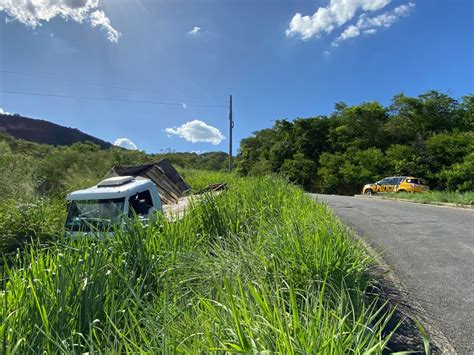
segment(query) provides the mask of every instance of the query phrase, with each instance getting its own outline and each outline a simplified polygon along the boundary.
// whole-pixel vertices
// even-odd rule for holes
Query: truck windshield
[[[85,232],[92,231],[105,231],[111,228],[115,224],[119,222],[123,214],[124,208],[125,198],[117,198],[115,199],[85,200],[78,200],[72,201],[69,207],[67,220],[66,223],[66,229],[69,231],[81,231]]]

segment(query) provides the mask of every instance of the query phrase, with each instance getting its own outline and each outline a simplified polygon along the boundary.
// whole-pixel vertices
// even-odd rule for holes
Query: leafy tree
[[[438,170],[451,165],[462,161],[464,156],[473,151],[474,151],[474,133],[470,132],[464,133],[445,133],[432,136],[426,142],[426,149],[430,157],[432,164],[432,170]]]
[[[312,189],[312,183],[314,180],[316,172],[316,164],[312,160],[305,158],[304,153],[296,153],[292,159],[287,159],[283,162],[280,172],[281,170],[282,175],[287,177],[291,181],[308,189]]]
[[[462,97],[458,114],[457,119],[458,117],[457,128],[461,131],[474,131],[474,94],[470,94],[472,95],[467,95]]]
[[[344,162],[344,157],[339,153],[331,153],[325,152],[320,155],[319,162],[320,167],[317,173],[318,179],[317,186],[320,191],[324,193],[332,193],[341,192],[343,189],[343,177],[340,171],[340,167]]]
[[[464,192],[469,191],[474,191],[474,152],[472,152],[465,157],[462,163],[455,164],[449,168],[442,171],[438,174],[439,178],[444,181],[446,186],[448,190]]]
[[[388,117],[387,110],[379,103],[373,102],[371,103],[364,103],[357,106],[347,107],[337,113],[334,122],[335,124],[330,131],[330,138],[333,146],[339,151],[351,148],[366,149],[370,147],[377,147],[384,146],[385,141],[382,134],[380,127],[387,121]]]
[[[303,154],[304,156],[317,162],[319,155],[328,149],[328,136],[330,125],[330,121],[325,115],[312,118],[304,119],[299,118],[294,121],[294,143],[296,151]]]
[[[418,164],[417,159],[417,155],[415,149],[411,146],[404,145],[398,144],[394,144],[389,147],[385,152],[389,168],[390,174],[397,175],[414,175],[414,171],[418,170],[417,167]]]
[[[384,155],[380,149],[376,148],[370,148],[363,150],[354,150],[349,151],[344,154],[344,162],[340,169],[343,181],[348,186],[354,187],[350,190],[353,192],[359,192],[364,184],[378,180],[386,174],[386,160]]]
[[[265,129],[255,132],[254,131],[254,136],[243,139],[240,143],[240,150],[236,160],[237,166],[237,170],[243,175],[259,175],[256,171],[258,166],[259,161],[264,161],[267,163],[263,164],[266,168],[262,172],[263,174],[271,172],[271,165],[269,161],[269,151],[273,144],[273,140],[272,140],[274,133],[273,129]]]
[[[474,109],[474,95],[470,94],[463,97],[459,101],[443,93],[433,90],[415,97],[398,94],[393,97],[391,105],[386,107],[375,101],[350,106],[342,102],[335,104],[335,110],[331,115],[296,119],[292,122],[287,120],[277,120],[272,128],[254,132],[253,136],[242,140],[236,163],[239,172],[244,175],[279,173],[308,189],[329,193],[352,193],[358,191],[363,183],[391,175],[413,175],[427,179],[433,188],[466,188],[471,185],[471,176],[464,171],[470,164],[466,157],[473,151]],[[450,170],[457,171],[450,176]]]
[[[459,109],[459,105],[457,101],[447,95],[433,90],[419,96],[415,98],[406,96],[402,93],[394,96],[390,109],[392,114],[390,119],[386,126],[386,130],[397,143],[406,144],[412,142],[419,142],[431,134],[449,131],[455,128],[457,121],[456,117]]]

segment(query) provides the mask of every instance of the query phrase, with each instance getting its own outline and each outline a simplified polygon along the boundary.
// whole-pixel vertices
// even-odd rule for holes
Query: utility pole
[[[229,154],[228,171],[231,172],[232,170],[232,132],[234,125],[233,117],[232,102],[232,95],[230,95],[229,106]]]

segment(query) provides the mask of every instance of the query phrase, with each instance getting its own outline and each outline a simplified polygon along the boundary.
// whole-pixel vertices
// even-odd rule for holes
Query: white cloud
[[[303,40],[308,40],[313,37],[320,38],[323,33],[330,34],[334,29],[343,25],[353,18],[358,10],[367,11],[375,11],[380,9],[389,4],[391,0],[330,0],[328,7],[319,7],[312,16],[304,16],[300,13],[296,13],[292,19],[286,32],[287,37],[298,36]]]
[[[365,29],[363,33],[369,35],[377,33],[378,30],[374,28],[366,30]]]
[[[110,20],[105,14],[102,10],[97,10],[90,14],[90,18],[91,26],[94,27],[100,26],[100,28],[106,32],[106,36],[109,41],[117,43],[121,33],[112,27]]]
[[[115,140],[114,145],[120,147],[130,150],[138,150],[138,148],[134,142],[127,138],[119,138]]]
[[[0,107],[0,114],[9,115],[11,115],[9,112],[5,111]]]
[[[183,109],[186,109],[187,108],[187,104],[183,103],[181,104],[183,105],[181,105]]]
[[[43,22],[48,22],[56,17],[60,17],[67,21],[70,20],[80,23],[89,23],[93,28],[98,26],[106,32],[106,36],[109,41],[117,42],[121,34],[113,27],[104,12],[98,9],[100,0],[0,0],[0,11],[4,11],[7,15],[7,22],[15,20],[31,28],[42,26]]]
[[[408,16],[415,4],[410,2],[411,3],[404,4],[382,14],[374,17],[369,17],[365,14],[362,14],[355,25],[348,26],[336,40],[331,44],[337,47],[339,43],[345,40],[359,36],[361,32],[368,35],[376,33],[380,27],[388,28],[398,21],[402,17]]]
[[[192,120],[194,121],[187,122],[182,125],[178,127],[168,128],[164,131],[170,135],[177,135],[182,138],[186,140],[194,143],[199,142],[206,142],[211,144],[216,145],[220,144],[225,138],[219,129],[199,120]]]
[[[190,35],[198,35],[201,31],[201,27],[195,26],[194,26],[192,30],[187,33]]]
[[[348,27],[347,28],[340,36],[341,40],[345,40],[347,39],[356,37],[360,35],[359,27],[352,25]]]

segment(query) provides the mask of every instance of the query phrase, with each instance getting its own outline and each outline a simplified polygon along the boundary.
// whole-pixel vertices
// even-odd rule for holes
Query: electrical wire
[[[39,96],[46,97],[66,98],[86,100],[103,101],[125,102],[132,103],[139,103],[160,105],[179,106],[183,107],[183,105],[197,107],[205,107],[226,108],[229,106],[225,105],[215,105],[201,104],[187,103],[167,102],[163,102],[148,100],[137,100],[114,98],[100,97],[82,96],[66,95],[45,93],[31,92],[18,91],[6,90],[0,90],[0,93],[19,95]]]
[[[140,89],[130,88],[103,83],[96,83],[79,80],[66,79],[43,75],[28,73],[19,72],[6,70],[0,70],[0,73],[2,73],[30,77],[42,79],[52,80],[66,82],[76,84],[91,86],[104,87],[115,89],[123,90],[133,92],[143,93],[153,95],[157,94],[155,92]],[[220,106],[211,104],[210,103],[209,107]],[[189,105],[183,101],[180,105],[184,104]],[[199,106],[204,106],[204,104],[200,104]]]

